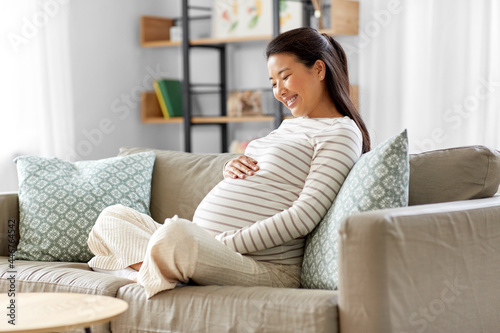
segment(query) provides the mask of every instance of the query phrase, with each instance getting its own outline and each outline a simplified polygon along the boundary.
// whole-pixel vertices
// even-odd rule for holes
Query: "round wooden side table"
[[[90,332],[90,326],[109,322],[117,317],[128,309],[128,304],[123,300],[107,296],[76,293],[16,293],[15,298],[11,297],[7,294],[0,294],[0,306],[5,310],[7,307],[7,316],[3,315],[0,321],[0,332],[59,332],[77,328],[85,328],[85,332]]]

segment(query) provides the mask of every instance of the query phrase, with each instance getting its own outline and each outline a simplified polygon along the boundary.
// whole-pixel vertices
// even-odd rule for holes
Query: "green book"
[[[155,90],[158,101],[163,115],[166,119],[170,118],[162,93],[158,84],[158,81],[154,81],[153,85]]]
[[[180,81],[177,80],[161,79],[157,81],[159,87],[169,116],[172,117],[183,117],[182,94],[182,86]]]

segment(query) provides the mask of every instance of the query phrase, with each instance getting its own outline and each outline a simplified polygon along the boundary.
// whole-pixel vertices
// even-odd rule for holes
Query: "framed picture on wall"
[[[280,1],[280,32],[285,32],[297,28],[302,27],[304,23],[303,20],[303,5],[301,2],[289,1]]]
[[[212,12],[212,37],[217,38],[229,37],[233,36],[237,36],[240,22],[239,14],[239,0],[214,0],[214,6]]]
[[[240,0],[239,2],[240,10],[239,15],[241,22],[238,32],[240,36],[248,36],[265,35],[272,31],[272,7],[267,6],[273,2],[270,0]]]
[[[273,18],[272,11],[272,0],[215,0],[212,15],[212,38],[218,38],[272,35],[272,22]],[[285,31],[302,26],[303,22],[302,3],[298,2],[280,1],[280,31]]]

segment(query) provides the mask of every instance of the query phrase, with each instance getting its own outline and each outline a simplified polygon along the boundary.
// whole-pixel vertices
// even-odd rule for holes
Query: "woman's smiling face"
[[[296,117],[301,117],[305,116],[312,117],[322,116],[321,106],[326,98],[323,79],[325,74],[324,65],[321,61],[317,61],[310,69],[300,62],[296,60],[295,56],[285,53],[278,53],[270,56],[268,60],[268,68],[271,84],[272,84],[274,97],[285,105],[292,113]]]

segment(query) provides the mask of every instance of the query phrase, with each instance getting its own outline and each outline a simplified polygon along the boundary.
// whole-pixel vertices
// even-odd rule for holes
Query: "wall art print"
[[[267,35],[272,35],[272,0],[215,0],[213,9],[212,22],[212,37],[217,38],[240,37]],[[292,3],[285,1],[280,1],[280,28],[281,32],[302,26],[303,20],[302,3]]]

